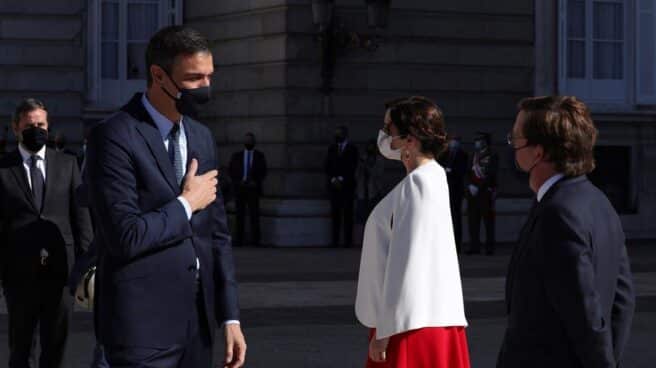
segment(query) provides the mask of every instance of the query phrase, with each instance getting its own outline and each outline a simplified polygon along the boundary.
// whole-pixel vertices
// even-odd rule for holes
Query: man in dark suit
[[[207,40],[196,31],[182,26],[171,26],[158,31],[150,40],[146,53],[146,64],[149,70],[147,93],[135,95],[127,105],[93,130],[89,143],[86,167],[88,171],[91,210],[95,221],[99,256],[97,271],[98,299],[98,334],[110,367],[211,367],[215,326],[224,325],[226,344],[225,367],[243,367],[246,347],[239,323],[239,310],[233,258],[224,207],[218,191],[216,146],[209,129],[184,114],[190,104],[203,104],[211,99],[210,82],[214,70],[212,55]]]
[[[486,255],[493,255],[495,251],[495,208],[497,185],[497,178],[499,161],[498,156],[491,148],[491,134],[484,132],[478,132],[474,139],[475,151],[468,168],[467,183],[467,190],[468,206],[467,206],[470,240],[470,247],[465,254],[479,254],[481,250],[480,229],[482,219],[486,234]]]
[[[460,253],[462,240],[462,203],[464,195],[464,180],[467,173],[468,158],[467,154],[461,147],[461,139],[457,136],[452,136],[449,142],[448,150],[443,153],[439,161],[446,171],[449,191],[451,213],[457,250]]]
[[[19,142],[18,148],[0,159],[0,278],[8,307],[10,352],[9,367],[28,367],[37,323],[39,327],[39,339],[41,344],[40,367],[65,367],[65,353],[73,301],[65,289],[69,273],[76,257],[86,251],[93,235],[88,211],[77,204],[74,195],[80,179],[75,157],[46,148],[49,124],[46,106],[38,100],[28,98],[18,106],[12,123]]]
[[[256,142],[255,135],[249,132],[245,135],[244,150],[233,154],[230,161],[230,173],[231,179],[235,186],[236,200],[236,216],[237,223],[236,246],[240,246],[244,244],[244,234],[246,210],[248,207],[252,234],[252,244],[256,246],[260,246],[260,198],[262,191],[262,185],[267,173],[267,166],[264,154],[260,151],[255,149]]]
[[[335,138],[335,143],[329,146],[327,156],[325,162],[325,170],[331,207],[332,229],[332,243],[333,247],[339,247],[340,231],[343,223],[344,228],[344,247],[350,247],[353,242],[354,210],[354,205],[356,185],[356,173],[359,157],[357,148],[348,141],[348,130],[346,126],[341,126],[336,129]]]
[[[597,367],[614,368],[619,366],[629,334],[635,305],[635,298],[623,230],[619,217],[604,194],[590,183],[585,175],[594,169],[593,150],[597,132],[586,106],[574,97],[541,97],[526,99],[519,104],[520,111],[507,142],[514,148],[517,166],[529,175],[529,185],[536,194],[536,198],[511,259],[506,286],[508,325],[497,363],[497,367]]]

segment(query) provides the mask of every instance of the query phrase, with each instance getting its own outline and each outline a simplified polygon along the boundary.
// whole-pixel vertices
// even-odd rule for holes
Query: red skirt
[[[368,356],[366,368],[470,368],[468,346],[464,327],[431,327],[414,330],[391,336],[386,353],[386,362],[382,363],[373,362]],[[370,332],[370,340],[376,334],[373,328]]]

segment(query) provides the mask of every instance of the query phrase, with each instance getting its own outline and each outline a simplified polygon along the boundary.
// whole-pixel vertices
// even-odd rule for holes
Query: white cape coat
[[[375,207],[366,224],[360,268],[356,301],[356,316],[363,325],[376,329],[376,338],[381,339],[411,330],[428,327],[467,326],[465,315],[460,274],[449,204],[449,192],[445,171],[437,162],[432,161],[417,168],[406,177]]]

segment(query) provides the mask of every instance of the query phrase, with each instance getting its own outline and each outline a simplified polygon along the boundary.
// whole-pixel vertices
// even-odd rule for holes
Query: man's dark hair
[[[209,41],[197,31],[189,27],[176,25],[163,28],[153,35],[149,42],[146,52],[146,64],[148,79],[148,85],[152,85],[152,77],[150,71],[151,65],[157,65],[163,68],[167,73],[171,73],[177,57],[193,55],[197,53],[210,53]]]
[[[41,109],[47,112],[47,108],[43,102],[37,99],[33,98],[27,98],[19,103],[19,104],[16,108],[14,113],[12,117],[12,122],[17,125],[22,116],[27,113],[40,109]]]
[[[591,172],[595,169],[594,148],[597,136],[597,130],[592,120],[590,111],[586,105],[575,97],[567,96],[549,96],[523,99],[519,104],[518,108],[525,113],[525,117],[522,134],[529,145],[539,145],[543,147],[548,160],[555,165],[556,170],[570,177],[583,175]]]

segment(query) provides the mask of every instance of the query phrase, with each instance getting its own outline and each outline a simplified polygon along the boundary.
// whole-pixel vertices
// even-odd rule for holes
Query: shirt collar
[[[20,153],[23,160],[24,161],[29,161],[34,154],[35,153],[32,153],[23,147],[22,144],[18,144],[18,149]],[[39,158],[45,161],[46,148],[45,144],[36,154]]]
[[[149,101],[145,92],[142,97],[142,103],[150,115],[158,129],[161,135],[163,140],[168,139],[169,134],[172,128],[174,123],[172,122],[158,111]],[[181,117],[180,122],[179,120],[181,134],[184,134],[183,118]]]
[[[544,196],[554,184],[564,177],[564,174],[560,173],[557,173],[545,181],[539,189],[537,195],[537,200],[539,203]]]

